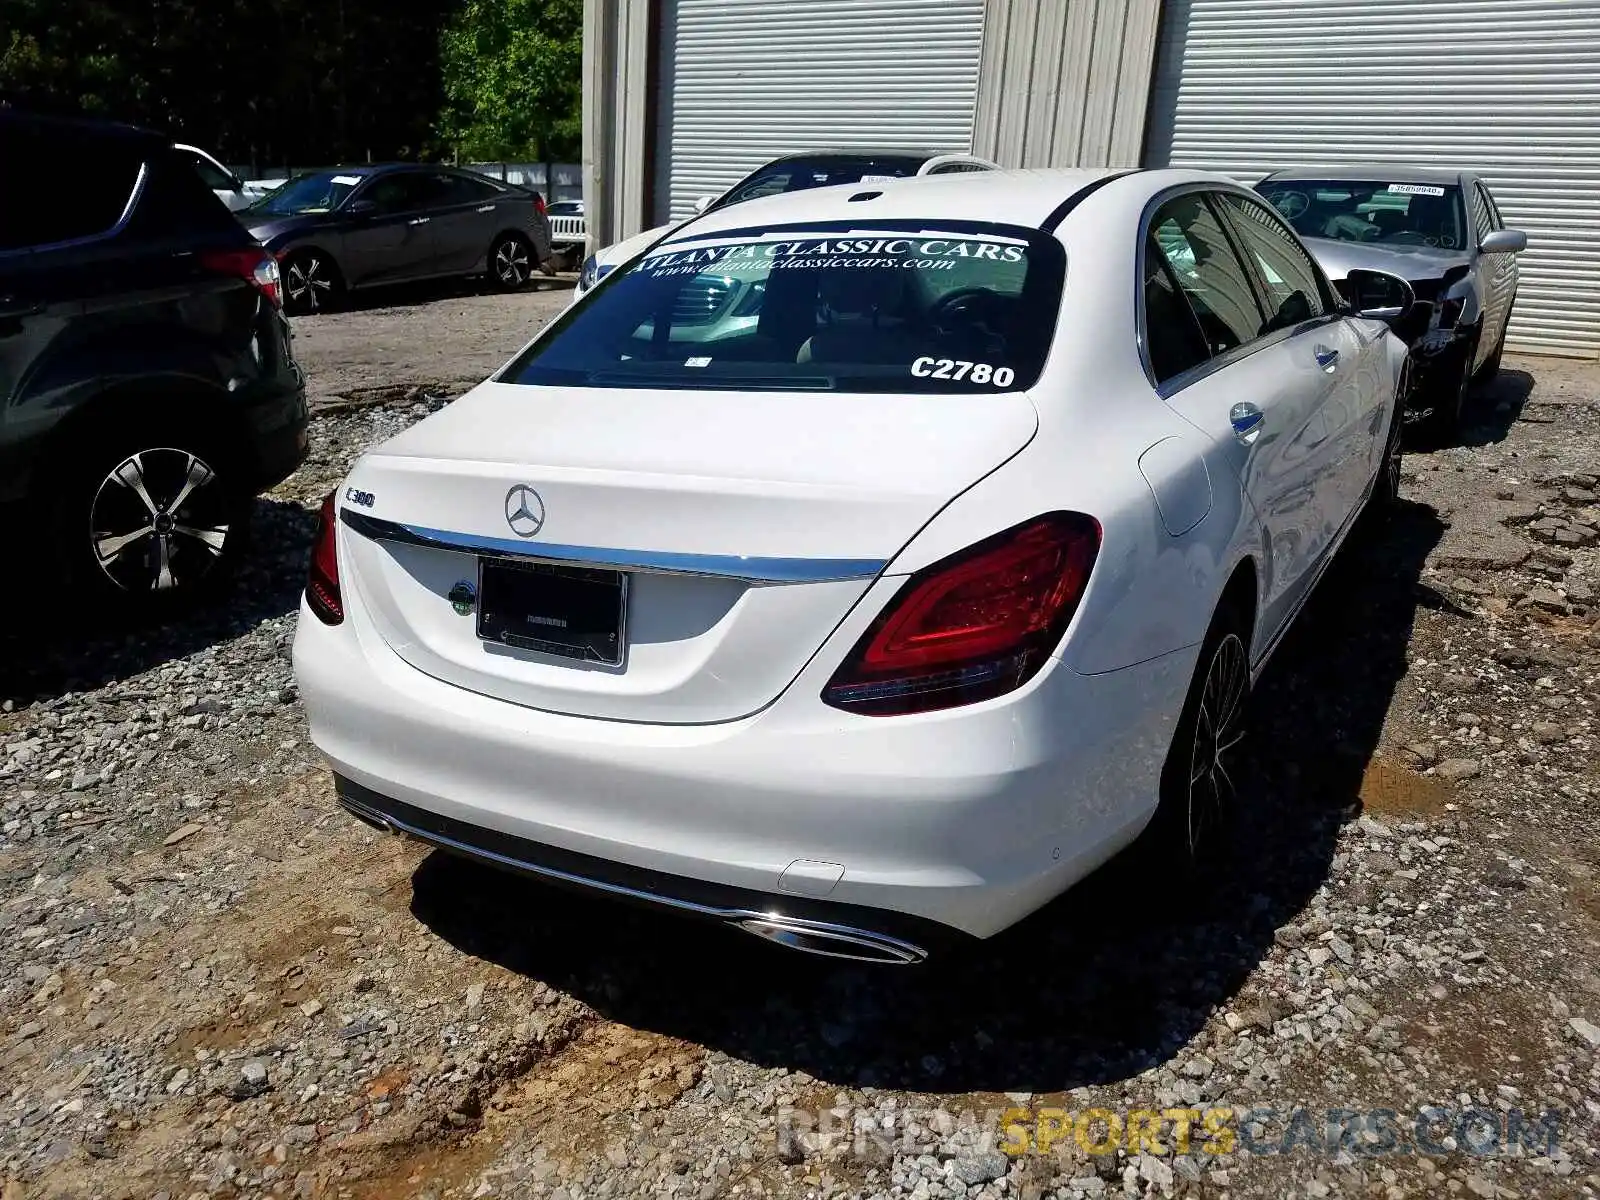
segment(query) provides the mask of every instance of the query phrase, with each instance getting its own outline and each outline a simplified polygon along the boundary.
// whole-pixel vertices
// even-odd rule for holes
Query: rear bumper
[[[1193,649],[1105,675],[1079,676],[1057,661],[1015,696],[934,715],[883,719],[852,716],[823,707],[809,670],[771,707],[748,718],[711,725],[655,725],[563,716],[492,699],[434,679],[406,664],[384,645],[347,594],[348,615],[342,626],[326,627],[303,606],[293,656],[314,742],[331,762],[350,809],[461,853],[551,879],[731,921],[736,913],[774,914],[887,933],[923,948],[946,937],[991,936],[1038,908],[1134,839],[1154,811],[1162,762],[1193,663]]]

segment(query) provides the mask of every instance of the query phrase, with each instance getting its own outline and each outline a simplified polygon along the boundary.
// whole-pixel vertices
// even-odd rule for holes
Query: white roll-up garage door
[[[661,0],[654,208],[657,220],[690,216],[696,196],[719,193],[758,165],[781,154],[820,148],[898,148],[967,152],[972,139],[985,0]]]
[[[1509,339],[1516,348],[1591,356],[1600,355],[1600,0],[1167,0],[1145,156],[1148,163],[1218,169],[1251,184],[1273,168],[1296,165],[1423,165],[1473,170],[1487,179],[1508,225],[1525,229],[1530,239]]]

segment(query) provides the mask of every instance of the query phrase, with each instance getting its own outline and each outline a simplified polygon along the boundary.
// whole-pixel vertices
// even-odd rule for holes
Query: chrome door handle
[[[1243,445],[1249,446],[1259,437],[1264,420],[1264,412],[1256,405],[1247,401],[1234,404],[1230,412],[1230,422],[1236,437]]]
[[[1318,365],[1325,369],[1331,369],[1338,361],[1341,354],[1338,350],[1319,345],[1315,352],[1315,358]]]
[[[424,225],[432,219],[428,217],[419,217],[408,220],[408,224],[414,226]]]
[[[486,213],[494,211],[496,207],[494,204],[487,204],[476,208],[477,213]]]

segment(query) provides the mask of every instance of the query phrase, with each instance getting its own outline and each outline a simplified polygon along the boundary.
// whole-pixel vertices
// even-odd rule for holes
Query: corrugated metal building
[[[1510,342],[1521,349],[1600,357],[1600,0],[803,0],[587,0],[585,50],[585,184],[591,236],[603,243],[691,211],[696,196],[718,192],[770,157],[806,148],[887,145],[975,152],[1009,166],[1184,165],[1220,170],[1249,183],[1282,165],[1464,166],[1486,176],[1508,222],[1530,233]]]

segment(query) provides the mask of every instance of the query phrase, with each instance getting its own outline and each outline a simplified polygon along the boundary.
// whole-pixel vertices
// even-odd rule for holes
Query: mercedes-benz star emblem
[[[530,538],[538,534],[545,520],[545,509],[540,495],[526,484],[517,484],[507,491],[505,501],[505,514],[508,525],[519,537]]]

